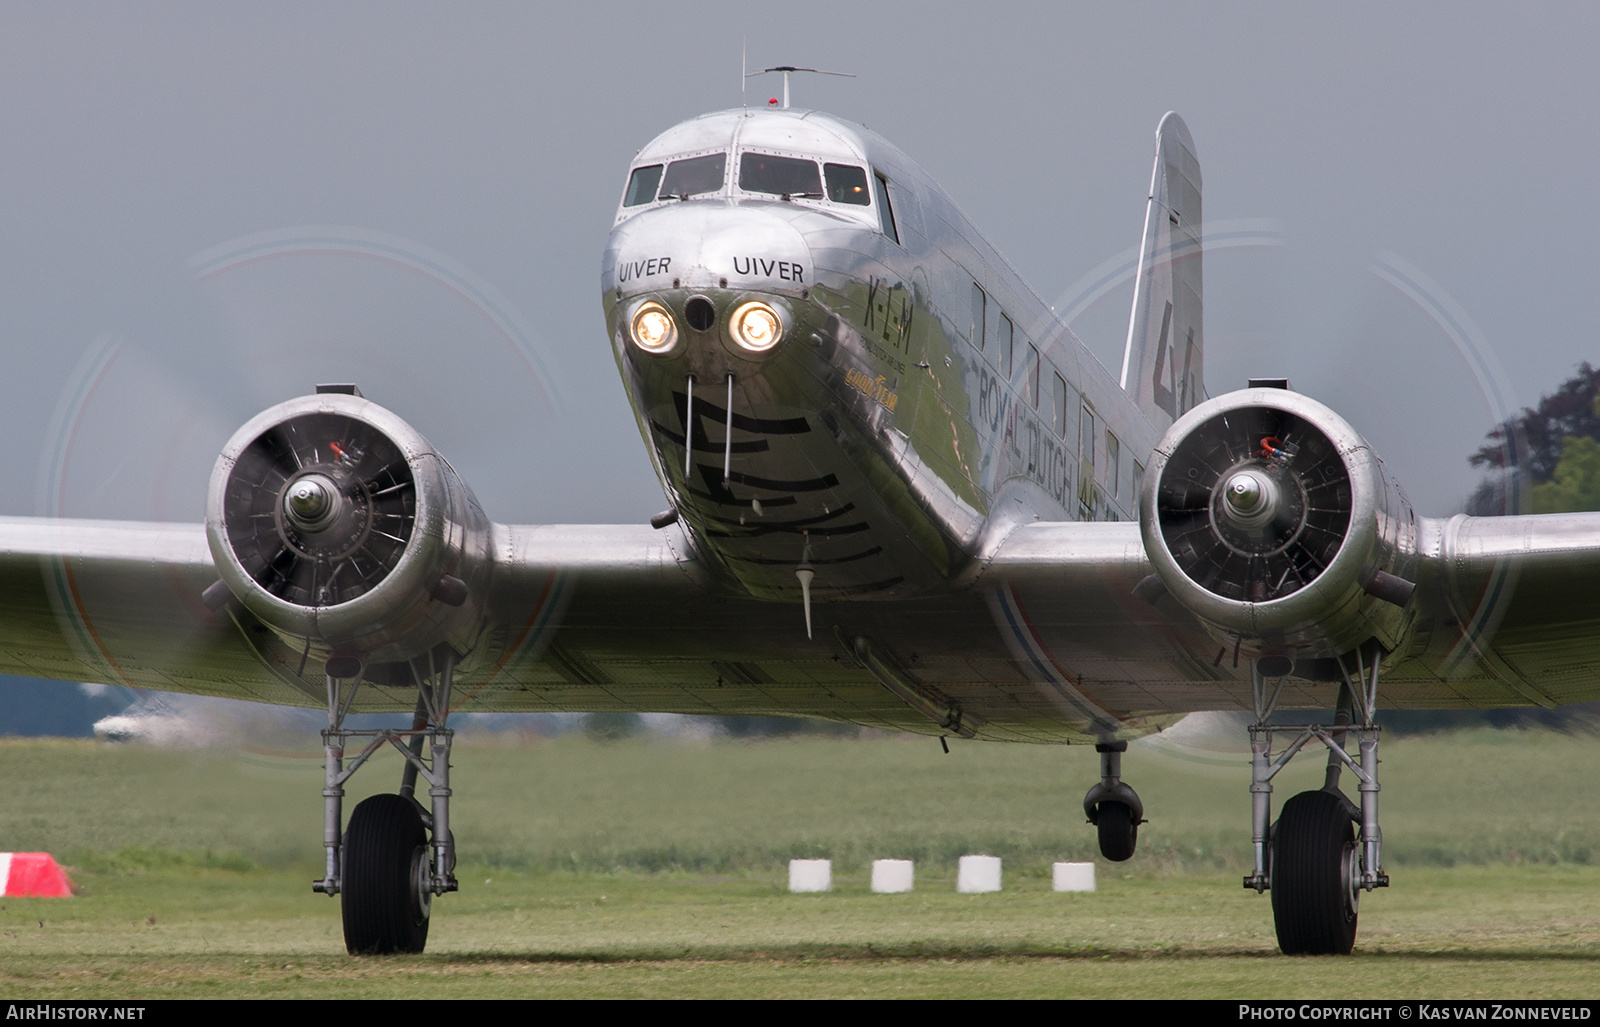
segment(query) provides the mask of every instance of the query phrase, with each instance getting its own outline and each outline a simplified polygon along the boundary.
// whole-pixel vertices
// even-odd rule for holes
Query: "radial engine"
[[[223,585],[239,603],[292,647],[323,660],[334,655],[354,656],[367,664],[406,661],[446,643],[459,654],[469,652],[480,629],[490,567],[490,525],[473,493],[424,437],[395,415],[346,387],[280,403],[247,422],[226,445],[213,470],[207,508],[207,539]]]
[[[1265,661],[1286,673],[1288,663],[1338,657],[1374,641],[1389,653],[1404,645],[1414,621],[1409,607],[1415,581],[1416,519],[1407,499],[1365,440],[1346,421],[1320,403],[1283,388],[1249,388],[1202,403],[1175,422],[1157,446],[1146,473],[1140,511],[1143,542],[1160,584],[1204,624],[1227,652]]]

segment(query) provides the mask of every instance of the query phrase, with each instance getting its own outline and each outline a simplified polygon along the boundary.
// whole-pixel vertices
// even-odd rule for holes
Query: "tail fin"
[[[1203,353],[1201,207],[1201,173],[1191,134],[1180,116],[1171,111],[1162,118],[1156,133],[1156,152],[1131,316],[1121,376],[1121,387],[1133,397],[1152,424],[1160,430],[1203,399]]]

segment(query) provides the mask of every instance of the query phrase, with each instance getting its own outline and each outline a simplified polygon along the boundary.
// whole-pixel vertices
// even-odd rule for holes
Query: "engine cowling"
[[[1251,657],[1271,656],[1299,660],[1339,656],[1375,638],[1389,652],[1402,646],[1413,621],[1407,611],[1416,526],[1410,504],[1366,441],[1343,419],[1322,404],[1285,389],[1255,387],[1199,404],[1172,425],[1153,454],[1139,503],[1145,549],[1165,589],[1197,616],[1220,642]]]
[[[318,655],[355,655],[371,663],[407,660],[446,642],[462,654],[471,649],[481,625],[490,564],[490,525],[472,492],[425,438],[393,413],[357,395],[328,393],[294,399],[268,409],[243,426],[224,447],[211,477],[207,515],[208,542],[222,582],[245,608],[297,650],[307,646]]]

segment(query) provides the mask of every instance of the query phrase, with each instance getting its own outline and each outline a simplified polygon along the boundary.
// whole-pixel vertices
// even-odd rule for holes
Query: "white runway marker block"
[[[794,892],[831,892],[831,861],[827,859],[792,859],[789,864],[789,891]]]
[[[1055,862],[1053,866],[1053,890],[1057,892],[1095,892],[1095,865],[1091,862]]]
[[[959,863],[957,889],[961,893],[974,893],[997,892],[1001,890],[1002,867],[1000,857],[981,855],[969,855],[960,857]]]
[[[876,893],[895,893],[912,892],[914,883],[914,864],[911,860],[889,859],[873,860],[871,875],[871,892]]]

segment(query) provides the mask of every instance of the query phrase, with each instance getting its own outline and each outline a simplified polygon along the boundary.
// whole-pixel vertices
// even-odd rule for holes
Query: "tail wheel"
[[[1096,820],[1100,850],[1106,859],[1116,862],[1126,861],[1135,854],[1138,826],[1129,807],[1122,802],[1106,801],[1098,804]]]
[[[379,794],[360,802],[352,813],[343,845],[342,917],[347,950],[352,954],[422,953],[429,928],[432,892],[429,888],[429,858],[426,832],[419,812],[412,802],[396,794]]]
[[[1356,935],[1359,892],[1359,851],[1354,822],[1342,797],[1324,790],[1299,793],[1286,801],[1274,832],[1271,865],[1271,892],[1275,926],[1280,948],[1284,954],[1350,954]]]

